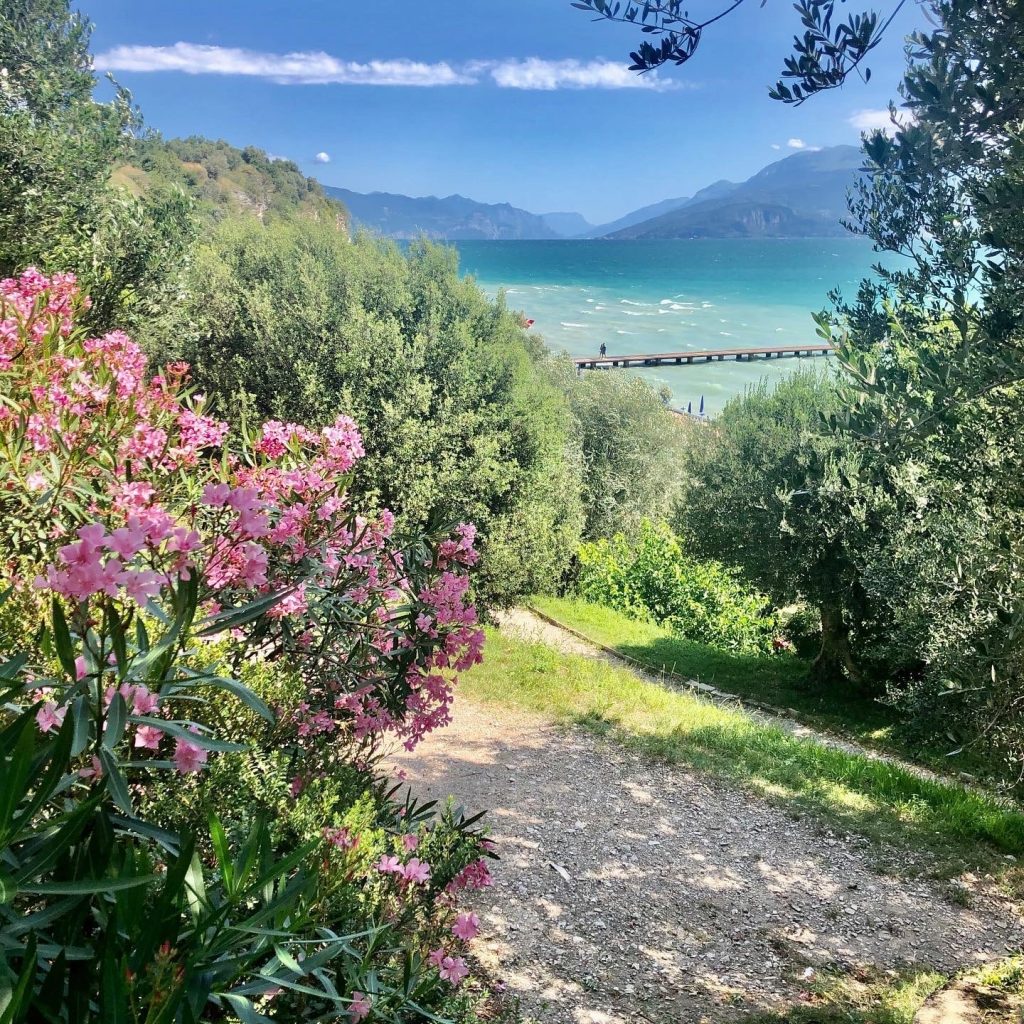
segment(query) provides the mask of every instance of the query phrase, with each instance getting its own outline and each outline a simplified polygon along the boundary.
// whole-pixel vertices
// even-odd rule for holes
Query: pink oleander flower
[[[463,889],[479,890],[490,886],[494,883],[485,859],[481,858],[473,862],[461,871],[449,884],[446,891],[453,894]]]
[[[141,725],[137,728],[134,740],[134,747],[143,749],[147,749],[155,751],[159,749],[160,742],[164,734],[161,730],[155,727],[146,725]]]
[[[407,882],[414,884],[425,884],[431,879],[431,868],[429,864],[420,860],[420,859],[413,856],[404,867],[401,872]]]
[[[75,673],[76,681],[79,681],[85,678],[88,670],[86,660],[84,656],[78,656],[75,660]]]
[[[186,409],[179,414],[178,421],[182,454],[187,458],[194,458],[202,449],[219,447],[223,443],[229,428],[227,423],[203,416]]]
[[[139,684],[138,686],[133,688],[131,701],[135,714],[142,715],[151,715],[158,711],[160,699],[158,695],[153,693],[143,684]]]
[[[187,396],[188,366],[174,363],[153,377],[140,347],[119,331],[88,339],[76,320],[85,303],[72,278],[31,272],[0,284],[0,367],[15,399],[15,408],[0,408],[0,426],[12,464],[8,475],[27,484],[9,495],[30,514],[39,502],[26,488],[68,488],[68,494],[89,492],[84,515],[55,492],[52,520],[44,526],[53,553],[44,558],[36,586],[66,598],[67,619],[77,628],[86,620],[102,631],[111,611],[127,622],[136,606],[151,608],[160,623],[182,581],[196,583],[204,615],[277,594],[278,605],[252,623],[223,630],[216,642],[238,642],[239,655],[265,643],[300,673],[318,665],[300,706],[273,709],[301,757],[314,761],[328,745],[360,771],[371,769],[374,748],[389,735],[410,747],[450,720],[456,674],[480,661],[483,638],[472,602],[467,570],[477,558],[474,527],[460,524],[449,537],[417,549],[392,538],[396,520],[389,511],[363,517],[347,496],[350,472],[365,450],[355,422],[344,415],[319,432],[291,423],[270,422],[250,441],[230,438],[226,425],[206,415],[203,399]],[[108,701],[120,696],[136,716],[158,713],[158,696],[139,686],[106,687]],[[174,765],[182,772],[199,771],[208,757],[195,736],[173,737]],[[384,873],[402,876],[402,887],[429,881],[430,866],[414,858],[404,867],[399,858],[382,858]],[[160,729],[133,726],[126,742],[155,751]],[[461,872],[453,889],[489,884],[485,868]],[[411,828],[398,847],[402,859],[418,851]],[[98,679],[115,674],[89,662]],[[57,712],[47,709],[41,727]]]
[[[452,957],[439,948],[430,955],[430,960],[438,969],[441,979],[449,982],[453,987],[457,987],[469,973],[465,960],[460,956]]]
[[[398,857],[385,855],[381,857],[375,865],[376,870],[383,874],[393,874],[404,875],[404,869]]]
[[[182,737],[176,738],[173,760],[177,771],[182,774],[199,773],[208,760],[208,751],[190,742]],[[192,732],[198,732],[194,728]]]
[[[66,715],[67,708],[58,706],[53,702],[47,702],[37,713],[36,717],[37,727],[41,733],[47,733],[54,729],[60,729]]]
[[[231,494],[231,488],[229,484],[225,483],[221,483],[215,484],[211,483],[204,486],[202,494],[202,502],[207,505],[213,507],[221,507],[225,505]]]
[[[480,926],[478,915],[471,912],[458,914],[456,921],[452,926],[452,933],[459,939],[465,942],[469,942],[479,934]]]
[[[348,1012],[352,1021],[356,1024],[366,1018],[370,1014],[372,1007],[371,999],[362,992],[358,990],[353,990]]]
[[[308,609],[308,605],[305,587],[301,586],[294,592],[287,595],[268,612],[269,618],[282,618],[286,616],[302,616]]]
[[[358,836],[353,837],[347,828],[342,827],[334,829],[326,829],[324,834],[327,841],[336,848],[342,850],[352,850],[358,843]]]
[[[413,852],[419,847],[419,837],[413,834],[406,834],[402,836],[403,848],[408,852]]]
[[[159,594],[164,582],[163,578],[157,573],[151,570],[142,570],[137,572],[127,571],[118,572],[117,581],[124,589],[127,596],[140,608],[145,607],[149,600]]]

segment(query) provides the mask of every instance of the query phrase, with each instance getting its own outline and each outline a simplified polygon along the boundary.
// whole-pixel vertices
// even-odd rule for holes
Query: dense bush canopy
[[[687,555],[667,525],[644,521],[634,544],[623,535],[582,545],[579,552],[579,570],[576,588],[581,598],[665,625],[681,637],[721,649],[749,653],[766,653],[771,650],[775,621],[769,610],[768,599],[744,586],[736,571],[714,561],[700,561]]]
[[[644,520],[664,517],[672,508],[682,481],[682,461],[685,431],[696,426],[667,411],[666,402],[644,381],[628,374],[591,372],[578,375],[568,360],[554,360],[551,366],[572,412],[573,435],[579,447],[582,466],[582,494],[585,513],[584,536],[589,539],[606,538],[620,532],[635,538]]]
[[[488,599],[504,602],[558,579],[580,533],[581,511],[578,476],[569,453],[570,419],[561,397],[544,372],[537,347],[526,338],[518,316],[486,298],[473,282],[459,278],[454,252],[424,243],[404,254],[394,245],[360,235],[352,243],[329,227],[303,221],[266,227],[252,220],[226,223],[198,256],[191,303],[194,333],[178,353],[193,363],[200,386],[222,399],[227,416],[272,416],[314,425],[329,422],[339,407],[349,410],[360,426],[369,456],[360,487],[370,501],[393,509],[404,524],[417,527],[463,518],[478,524],[484,561],[478,584]]]

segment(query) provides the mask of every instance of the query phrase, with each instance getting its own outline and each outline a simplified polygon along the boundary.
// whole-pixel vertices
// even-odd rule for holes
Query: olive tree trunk
[[[864,678],[853,657],[849,641],[849,628],[844,617],[842,607],[835,603],[827,603],[820,606],[822,634],[821,648],[810,668],[810,679],[816,683],[824,685],[833,685],[845,678],[858,685],[863,684]]]

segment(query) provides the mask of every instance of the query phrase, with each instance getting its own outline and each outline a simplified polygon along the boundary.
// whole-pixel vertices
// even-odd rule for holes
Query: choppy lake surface
[[[787,240],[569,241],[457,242],[463,272],[473,275],[489,294],[504,288],[511,307],[522,310],[551,347],[577,355],[596,354],[602,342],[610,354],[696,350],[817,341],[810,313],[827,307],[829,290],[837,288],[850,297],[878,257],[864,239],[852,238]],[[702,395],[710,412],[717,411],[731,397],[762,377],[779,378],[807,361],[789,359],[770,362],[728,362],[619,371],[639,374],[655,386],[668,385],[676,406],[697,408]]]

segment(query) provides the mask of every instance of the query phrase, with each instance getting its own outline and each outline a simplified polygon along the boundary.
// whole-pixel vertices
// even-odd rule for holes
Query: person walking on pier
[[[601,357],[606,356],[607,350],[606,345],[603,341],[599,348],[599,353]]]

